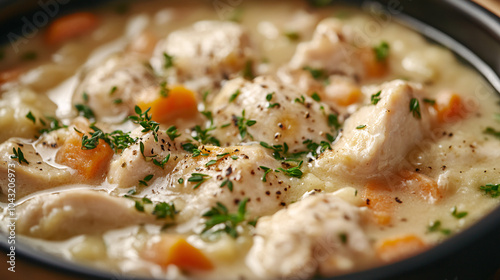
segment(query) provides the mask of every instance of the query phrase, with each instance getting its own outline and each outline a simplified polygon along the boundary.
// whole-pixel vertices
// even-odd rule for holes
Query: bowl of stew
[[[28,264],[60,277],[146,279],[309,279],[315,277],[333,279],[433,279],[492,278],[500,267],[500,175],[500,83],[499,77],[500,19],[472,2],[426,1],[150,1],[73,2],[55,1],[4,3],[0,59],[0,176],[1,242],[7,279],[17,279]]]

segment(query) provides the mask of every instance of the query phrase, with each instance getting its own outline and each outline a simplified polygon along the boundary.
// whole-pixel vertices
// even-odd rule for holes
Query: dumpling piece
[[[349,271],[373,255],[370,243],[361,226],[360,215],[360,209],[331,194],[314,194],[279,211],[271,216],[260,218],[256,227],[256,234],[254,238],[254,244],[249,253],[246,260],[247,264],[256,275],[265,279],[295,277],[302,279],[307,279],[313,276],[317,271],[331,275]]]
[[[190,27],[173,32],[164,40],[158,44],[151,59],[151,64],[156,72],[161,75],[167,77],[169,84],[182,83],[188,82],[188,87],[194,89],[218,87],[221,80],[226,79],[232,75],[241,71],[252,58],[253,54],[248,34],[241,25],[226,21],[199,21]]]
[[[62,129],[42,136],[37,142],[33,143],[24,142],[20,139],[12,138],[0,145],[0,177],[1,197],[7,198],[9,181],[9,170],[13,164],[15,167],[15,186],[16,196],[18,199],[35,192],[66,184],[75,183],[80,179],[75,175],[76,171],[56,163],[54,161],[56,153],[69,134],[68,129]],[[14,154],[13,149],[17,152],[20,150],[24,158],[28,163],[11,158]]]
[[[313,69],[321,69],[326,75],[339,74],[360,78],[363,78],[365,69],[362,62],[357,54],[357,48],[350,43],[348,39],[348,32],[345,32],[344,27],[340,21],[335,19],[330,18],[322,21],[317,26],[311,41],[300,43],[297,47],[297,49],[288,66],[292,69],[302,69],[306,67]]]
[[[397,170],[404,163],[404,159],[411,149],[425,137],[429,131],[430,118],[427,108],[420,95],[418,86],[399,80],[382,84],[379,96],[374,99],[380,99],[376,105],[368,105],[358,110],[349,118],[345,122],[342,136],[333,147],[333,151],[325,151],[316,162],[316,172],[330,176],[335,176],[339,174],[370,177],[387,175]],[[373,93],[377,96],[378,92]]]
[[[39,195],[33,198],[20,205],[17,209],[19,217],[16,228],[18,233],[28,236],[52,240],[62,240],[74,236],[84,234],[95,234],[102,233],[108,230],[120,228],[132,225],[150,223],[152,224],[164,222],[160,220],[157,221],[155,216],[139,212],[134,206],[134,201],[130,199],[113,197],[108,195],[107,193],[87,190],[75,190],[54,194]]]
[[[214,135],[221,140],[221,145],[233,145],[241,142],[254,141],[262,141],[272,145],[288,145],[291,152],[303,151],[307,149],[305,141],[310,140],[316,143],[327,140],[327,133],[335,135],[335,128],[328,123],[328,115],[335,114],[333,110],[323,103],[316,101],[292,88],[285,85],[268,76],[262,76],[250,81],[239,78],[227,82],[215,99],[213,104],[214,124],[220,127],[226,125],[227,127],[220,128],[214,131]]]
[[[280,162],[275,160],[266,149],[258,145],[247,145],[223,148],[210,146],[200,147],[200,155],[196,156],[188,155],[178,163],[172,172],[166,184],[156,186],[152,191],[153,198],[160,201],[167,201],[171,198],[179,198],[185,202],[182,214],[194,217],[198,217],[218,202],[226,206],[230,212],[236,212],[241,201],[248,198],[247,209],[249,219],[271,214],[303,195],[298,187],[299,179],[286,176],[283,172],[272,171],[282,166]],[[266,172],[267,168],[272,172]]]
[[[155,178],[169,174],[176,165],[179,160],[183,158],[186,153],[181,150],[180,144],[170,140],[166,133],[160,130],[157,133],[158,141],[155,141],[155,137],[152,132],[142,133],[143,128],[139,127],[133,131],[130,135],[133,139],[137,139],[136,143],[123,150],[120,156],[113,159],[110,165],[110,169],[108,175],[108,181],[113,184],[118,184],[119,187],[124,188],[131,187],[135,185],[146,176],[151,175]],[[163,166],[155,165],[153,159],[161,165],[164,162]],[[141,153],[141,142],[145,150]]]
[[[74,105],[81,104],[87,105],[93,112],[97,118],[103,121],[116,122],[120,122],[129,114],[133,113],[137,96],[146,89],[156,84],[156,79],[152,71],[147,65],[147,60],[141,56],[132,54],[117,53],[112,55],[99,64],[92,68],[86,69],[82,72],[79,83],[74,93],[72,101]]]

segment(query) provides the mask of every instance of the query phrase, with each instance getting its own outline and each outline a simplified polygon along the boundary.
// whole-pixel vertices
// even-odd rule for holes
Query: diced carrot
[[[362,94],[360,88],[348,82],[341,81],[330,84],[326,89],[326,99],[334,102],[339,105],[344,106],[348,106],[353,104],[358,101]]]
[[[366,203],[366,206],[373,211],[374,217],[376,222],[380,225],[386,225],[390,224],[392,219],[391,217],[394,210],[394,199],[391,193],[392,192],[382,181],[374,180],[365,185],[365,189],[362,196]]]
[[[174,86],[165,91],[166,97],[162,96],[159,92],[153,101],[147,102],[138,102],[138,106],[144,111],[151,106],[150,114],[152,114],[152,119],[160,123],[170,122],[178,118],[190,118],[196,115],[197,109],[197,100],[194,92],[191,91],[182,86]]]
[[[378,243],[376,246],[376,252],[380,259],[387,262],[391,262],[405,258],[414,255],[419,252],[425,249],[426,245],[420,238],[414,235],[407,235],[404,236],[388,239]]]
[[[113,151],[109,145],[101,139],[96,148],[87,150],[82,150],[82,136],[75,132],[70,135],[65,141],[56,155],[56,162],[70,167],[74,169],[87,180],[93,180],[102,178],[113,155]]]
[[[440,190],[436,181],[428,176],[412,171],[404,170],[399,173],[403,179],[404,187],[410,188],[412,192],[419,194],[422,198],[431,203],[433,203],[441,199],[443,195]]]
[[[45,35],[45,39],[48,44],[58,44],[68,40],[85,34],[95,29],[99,25],[99,20],[97,16],[91,13],[87,12],[79,12],[68,15],[62,17],[57,19],[50,24],[47,30]]]
[[[388,73],[389,69],[389,67],[386,61],[378,61],[375,54],[372,49],[368,48],[369,49],[362,49],[360,52],[360,58],[364,66],[366,78],[380,78],[384,76]]]
[[[163,235],[159,242],[152,244],[143,255],[147,259],[156,263],[164,267],[171,265],[175,265],[183,270],[212,270],[214,267],[212,263],[201,251],[190,244],[183,238],[181,237],[169,235]]]
[[[467,111],[463,103],[461,98],[458,94],[451,92],[444,92],[439,94],[436,100],[434,107],[437,112],[438,121],[442,123],[448,123],[455,122],[466,117]]]

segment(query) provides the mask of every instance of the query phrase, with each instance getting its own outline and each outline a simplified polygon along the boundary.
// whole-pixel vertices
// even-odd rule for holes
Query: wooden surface
[[[500,16],[500,0],[473,0],[477,3],[483,6],[493,12]]]

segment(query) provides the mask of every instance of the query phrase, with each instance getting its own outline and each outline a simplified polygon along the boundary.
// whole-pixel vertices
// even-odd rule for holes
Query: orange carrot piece
[[[167,97],[162,96],[158,92],[158,97],[150,102],[139,102],[138,106],[144,111],[151,106],[150,114],[152,114],[152,119],[160,123],[167,123],[179,118],[190,118],[196,115],[197,111],[197,100],[194,92],[191,91],[182,86],[172,86],[167,93]]]
[[[428,176],[412,171],[404,170],[399,173],[403,178],[403,183],[413,191],[421,196],[422,198],[431,203],[433,203],[443,198],[443,195],[436,181]]]
[[[212,263],[201,251],[190,244],[182,237],[164,235],[158,243],[153,244],[145,254],[145,258],[154,262],[164,267],[166,267],[173,264],[183,270],[212,270],[214,267]]]
[[[461,98],[458,94],[450,92],[444,92],[439,95],[436,100],[436,104],[434,106],[437,112],[438,121],[442,123],[448,123],[455,122],[462,119],[466,116],[467,112]]]
[[[99,143],[95,149],[87,150],[81,150],[81,136],[75,132],[67,138],[56,155],[56,162],[70,167],[78,171],[78,173],[88,180],[100,179],[104,174],[111,159],[114,153],[110,146],[102,140],[99,140]]]
[[[362,49],[360,52],[360,58],[364,66],[365,70],[365,74],[367,78],[380,78],[385,76],[389,72],[389,67],[386,61],[378,61],[374,52],[372,48]]]
[[[99,20],[97,16],[91,13],[87,12],[79,12],[68,15],[62,17],[57,19],[50,24],[47,30],[45,35],[45,39],[48,44],[58,44],[68,40],[85,34],[95,29],[99,25]]]
[[[387,188],[383,182],[379,181],[370,181],[365,187],[365,189],[362,195],[366,203],[367,207],[373,211],[375,222],[381,225],[386,225],[390,224],[392,219],[391,217],[395,207],[394,203],[394,199],[389,188]]]
[[[414,235],[408,235],[384,240],[376,245],[376,252],[379,258],[387,262],[391,262],[403,259],[404,258],[412,256],[425,249],[426,245],[420,238]]]

